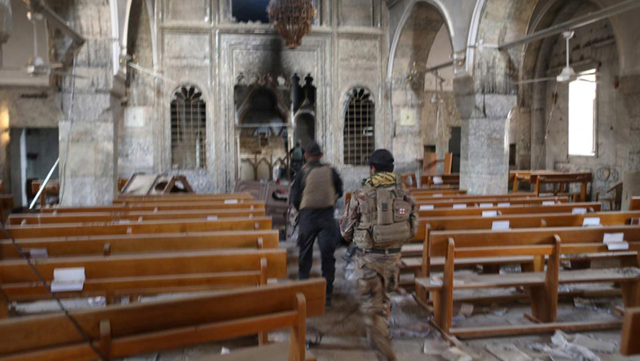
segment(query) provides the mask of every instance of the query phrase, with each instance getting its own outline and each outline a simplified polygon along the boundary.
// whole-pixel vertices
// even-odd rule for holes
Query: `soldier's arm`
[[[419,224],[419,220],[418,208],[415,201],[415,198],[409,194],[406,194],[406,199],[411,205],[411,215],[410,217],[411,229],[412,237],[416,235]]]
[[[358,212],[359,208],[358,195],[359,191],[355,191],[352,195],[351,199],[345,209],[343,216],[340,221],[340,228],[342,236],[346,241],[351,242],[353,238],[353,234],[357,223],[359,219],[359,215]]]

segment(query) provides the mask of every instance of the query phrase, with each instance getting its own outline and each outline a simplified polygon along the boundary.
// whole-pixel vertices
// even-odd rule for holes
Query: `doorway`
[[[460,168],[461,146],[461,127],[451,127],[451,137],[449,141],[449,152],[452,153],[452,173],[460,173]]]

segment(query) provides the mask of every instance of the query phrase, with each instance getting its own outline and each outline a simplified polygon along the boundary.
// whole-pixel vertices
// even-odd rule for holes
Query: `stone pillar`
[[[113,200],[116,190],[117,165],[116,150],[116,119],[121,116],[119,101],[112,97],[113,75],[110,8],[108,1],[76,0],[67,3],[68,8],[57,11],[67,10],[70,24],[85,37],[86,42],[77,52],[75,73],[84,78],[75,78],[75,85],[66,77],[63,83],[61,96],[63,100],[65,116],[71,115],[59,124],[60,142],[61,206],[83,206],[108,204]]]
[[[486,94],[472,93],[460,96],[461,91],[457,84],[456,89],[458,107],[462,121],[461,168],[460,187],[467,190],[469,194],[479,195],[494,194],[503,194],[508,192],[508,153],[509,149],[508,128],[508,115],[517,103],[516,95]]]
[[[0,0],[0,68],[2,65],[2,48],[3,44],[7,41],[12,32],[13,27],[12,20],[12,10],[10,0]]]

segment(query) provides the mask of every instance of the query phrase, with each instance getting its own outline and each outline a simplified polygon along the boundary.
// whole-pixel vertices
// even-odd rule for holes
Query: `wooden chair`
[[[622,203],[622,193],[623,183],[619,183],[605,192],[601,193],[600,192],[596,193],[596,201],[603,203],[607,203],[609,206],[608,210],[613,211],[621,209]]]
[[[324,278],[304,281],[237,290],[171,300],[157,301],[70,312],[80,327],[87,332],[89,338],[104,356],[108,360],[168,349],[230,339],[283,329],[291,329],[289,347],[272,356],[270,348],[264,355],[259,347],[245,359],[305,361],[310,359],[306,352],[306,318],[324,315],[325,287]],[[87,343],[82,340],[76,329],[63,313],[21,318],[0,321],[0,361],[45,361],[49,360],[90,361],[99,358]]]
[[[415,172],[406,172],[401,175],[401,184],[407,189],[409,189],[418,188],[417,179]]]
[[[624,316],[624,321],[622,335],[621,349],[620,351],[622,355],[627,356],[640,355],[640,307],[638,308],[633,308],[625,309]]]
[[[581,187],[579,194],[568,194],[573,197],[573,201],[586,202],[588,195],[588,185],[592,183],[592,173],[561,173],[559,174],[539,174],[531,176],[531,180],[535,182],[534,191],[538,196],[542,192],[541,185],[548,184],[554,185],[553,196],[564,195],[563,193],[568,193],[567,187],[572,183],[579,183]]]

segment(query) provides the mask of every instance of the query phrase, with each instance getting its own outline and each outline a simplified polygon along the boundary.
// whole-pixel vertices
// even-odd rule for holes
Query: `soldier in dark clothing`
[[[299,220],[299,231],[298,244],[300,249],[299,254],[299,279],[308,279],[312,267],[313,247],[316,237],[318,238],[322,262],[322,276],[327,280],[326,298],[330,304],[335,274],[335,259],[334,255],[337,243],[340,239],[340,233],[337,222],[334,217],[334,207],[336,202],[343,194],[343,183],[337,172],[329,166],[320,162],[323,154],[319,145],[314,142],[305,148],[305,155],[306,164],[295,177],[291,192],[292,203],[300,213]]]

